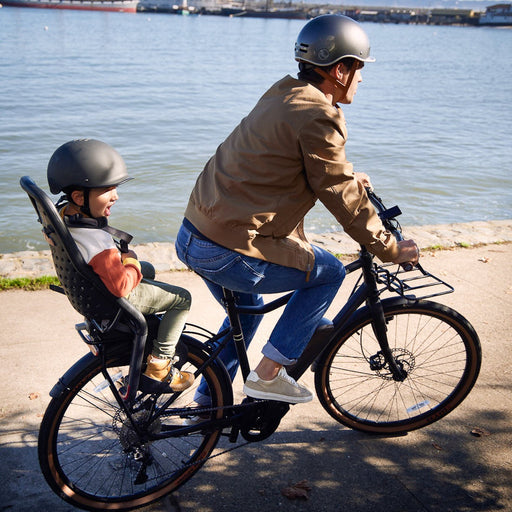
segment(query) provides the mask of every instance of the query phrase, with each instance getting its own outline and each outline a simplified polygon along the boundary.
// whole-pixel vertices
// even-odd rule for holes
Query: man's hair
[[[315,67],[321,67],[310,63],[303,62],[299,62],[299,66],[298,79],[306,81],[312,83],[322,83],[325,79],[315,71]],[[328,73],[329,73],[331,69],[341,63],[343,63],[350,70],[353,64],[356,59],[352,57],[346,57],[335,63],[328,66],[322,66],[321,69]]]

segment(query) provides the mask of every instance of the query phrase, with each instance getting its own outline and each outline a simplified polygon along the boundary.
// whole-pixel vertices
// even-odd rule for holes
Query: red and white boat
[[[88,10],[114,12],[136,12],[139,0],[0,0],[0,3],[4,6],[42,8],[78,10]]]

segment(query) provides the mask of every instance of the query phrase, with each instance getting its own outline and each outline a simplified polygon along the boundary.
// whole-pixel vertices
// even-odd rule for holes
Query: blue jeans
[[[295,291],[262,350],[263,355],[280,364],[285,365],[291,364],[300,356],[333,300],[345,276],[345,269],[341,262],[327,251],[314,246],[315,264],[308,277],[306,272],[246,256],[198,237],[182,225],[177,235],[176,250],[179,259],[203,278],[216,300],[220,302],[223,296],[222,287],[233,290],[239,303],[245,305],[258,305],[264,303],[260,294]],[[238,367],[238,361],[234,344],[231,340],[220,355],[233,380]],[[241,320],[246,346],[250,345],[262,316],[242,315]],[[228,326],[227,318],[221,329]],[[203,384],[199,388],[200,392],[204,391]]]

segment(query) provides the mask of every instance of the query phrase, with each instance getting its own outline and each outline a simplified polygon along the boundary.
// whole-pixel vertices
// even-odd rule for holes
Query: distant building
[[[482,25],[507,26],[512,26],[512,4],[497,4],[492,6],[487,7],[485,14],[480,17],[479,24]]]
[[[479,18],[478,14],[474,10],[454,9],[432,9],[430,13],[429,24],[440,25],[459,25],[478,24]]]

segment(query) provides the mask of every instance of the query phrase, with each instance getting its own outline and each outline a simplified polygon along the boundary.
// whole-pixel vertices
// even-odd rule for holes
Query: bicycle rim
[[[78,507],[93,510],[103,510],[107,509],[128,510],[146,505],[173,491],[197,472],[215,447],[221,431],[209,431],[195,432],[187,435],[141,443],[131,423],[119,406],[101,371],[99,360],[94,362],[75,378],[69,387],[69,391],[51,402],[42,421],[39,439],[39,456],[41,468],[46,479],[52,488],[60,497]],[[185,391],[167,410],[165,415],[151,424],[146,430],[156,433],[184,424],[185,418],[192,416],[193,412],[187,413],[187,408],[193,401],[194,392],[202,377],[197,376],[193,387]],[[223,404],[223,382],[215,367],[207,367],[202,374],[209,386],[213,405],[220,408]],[[114,357],[107,362],[108,371],[113,380],[121,383],[128,370],[125,357]],[[204,357],[200,351],[189,347],[189,359],[182,369],[193,372],[202,364]],[[142,408],[133,415],[139,426],[146,422],[149,412]],[[161,406],[168,395],[162,395],[157,401]],[[220,415],[222,411],[218,409],[215,414]]]
[[[478,376],[481,360],[481,350],[477,334],[466,319],[448,307],[428,301],[395,304],[383,301],[388,333],[389,344],[395,360],[408,374],[403,382],[395,381],[382,355],[371,325],[371,319],[367,311],[363,310],[338,341],[327,350],[318,366],[315,378],[316,390],[322,404],[332,417],[349,427],[371,433],[403,433],[431,424],[447,414],[460,404],[470,391]]]

